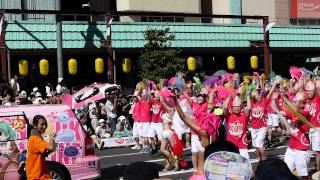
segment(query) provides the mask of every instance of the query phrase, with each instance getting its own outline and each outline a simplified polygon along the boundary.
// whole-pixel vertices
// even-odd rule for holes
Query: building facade
[[[69,80],[70,84],[79,86],[97,81],[107,82],[110,56],[111,51],[116,83],[134,87],[135,83],[139,80],[134,78],[139,70],[139,58],[145,42],[143,34],[147,28],[160,28],[169,27],[172,33],[176,35],[176,39],[172,44],[172,48],[178,48],[182,50],[181,56],[185,58],[192,56],[197,57],[199,65],[197,71],[209,75],[216,70],[226,69],[226,58],[231,55],[235,57],[237,64],[236,71],[251,72],[249,61],[250,56],[255,55],[259,57],[259,70],[263,72],[263,46],[253,46],[251,42],[264,41],[262,21],[243,19],[173,16],[164,15],[146,16],[113,16],[114,20],[110,26],[106,24],[104,15],[74,16],[69,14],[63,17],[62,29],[63,33],[63,51],[64,77]],[[120,11],[125,12],[146,12],[155,11],[165,13],[184,13],[234,15],[256,15],[269,16],[269,21],[277,24],[270,29],[269,42],[272,58],[272,66],[274,71],[286,72],[289,65],[307,66],[311,68],[318,64],[306,63],[306,59],[320,56],[320,26],[314,26],[318,21],[315,17],[320,10],[307,8],[311,6],[318,7],[319,3],[315,0],[270,0],[266,1],[246,0],[121,0],[81,0],[71,5],[62,0],[61,10],[82,10],[108,12]],[[3,13],[6,18],[2,26],[3,32],[0,37],[0,46],[4,47],[6,55],[1,55],[2,82],[7,81],[12,74],[19,74],[18,62],[22,59],[28,60],[29,75],[21,78],[22,85],[29,88],[37,84],[48,82],[56,83],[57,73],[56,51],[57,51],[55,15],[43,14],[17,14]],[[38,9],[57,10],[56,6],[52,0],[0,0],[0,9]],[[50,71],[47,77],[39,75],[39,63],[40,59],[48,59],[50,66]],[[123,58],[130,58],[132,62],[132,71],[129,75],[122,72],[122,62]],[[72,58],[78,61],[78,74],[70,75],[68,71],[68,61]],[[95,72],[95,58],[100,58],[104,60],[105,71],[101,75]],[[110,37],[109,49],[105,44]]]

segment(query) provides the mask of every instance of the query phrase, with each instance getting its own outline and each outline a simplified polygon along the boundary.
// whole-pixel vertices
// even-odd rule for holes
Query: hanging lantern
[[[197,66],[196,61],[196,59],[194,57],[190,57],[187,59],[187,63],[188,69],[190,72],[194,72],[196,69],[196,64]]]
[[[41,59],[39,63],[40,74],[44,76],[47,76],[49,72],[49,64],[48,60],[45,59]]]
[[[251,56],[250,59],[250,64],[252,69],[257,69],[258,67],[258,57],[256,56]]]
[[[95,61],[95,70],[97,74],[103,74],[104,70],[104,62],[102,58],[97,58]]]
[[[123,72],[128,74],[129,73],[131,72],[131,59],[129,58],[124,58],[122,64]]]
[[[235,69],[235,60],[233,56],[229,56],[227,59],[227,65],[228,69],[232,71],[233,70]]]
[[[72,58],[70,60],[69,58],[68,65],[68,71],[70,75],[76,75],[77,73],[77,60]]]
[[[18,64],[19,68],[19,74],[22,76],[27,76],[28,74],[28,61],[23,59],[21,60],[20,60]]]

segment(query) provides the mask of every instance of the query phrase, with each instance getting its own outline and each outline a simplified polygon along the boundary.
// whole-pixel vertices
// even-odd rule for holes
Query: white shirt
[[[50,87],[49,86],[45,86],[46,91],[46,95],[49,97],[50,96],[52,96]]]
[[[107,112],[107,116],[111,118],[116,118],[117,115],[115,115],[117,114],[111,111],[115,108],[114,107],[113,103],[111,103],[108,99],[105,105],[105,107]]]
[[[100,126],[98,126],[95,131],[95,133],[98,137],[103,138],[110,138],[111,136],[111,134],[109,133],[107,128],[103,128]]]
[[[173,116],[172,125],[172,129],[174,129],[181,140],[182,134],[183,134],[188,130],[188,126],[183,122],[179,116],[177,111],[175,111]],[[189,103],[188,103],[186,99],[185,99],[180,102],[179,103],[183,112],[188,116],[191,117],[193,117],[193,112],[191,107]]]
[[[130,111],[129,109],[129,114],[133,115],[133,111],[135,104],[136,103],[132,103],[131,106]]]
[[[18,82],[16,82],[13,78],[10,80],[10,84],[11,88],[12,88],[17,92],[21,91],[20,90],[20,87]]]
[[[97,119],[97,110],[95,105],[93,104],[92,103],[89,107],[89,117],[92,119]]]
[[[63,88],[59,83],[56,87],[56,90],[57,94],[62,94],[63,90]]]
[[[82,125],[86,132],[88,131],[88,129],[87,125]]]

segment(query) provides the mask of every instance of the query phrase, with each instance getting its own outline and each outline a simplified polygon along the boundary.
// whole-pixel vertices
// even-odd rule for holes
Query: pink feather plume
[[[291,66],[289,71],[291,76],[291,78],[296,79],[300,79],[304,73],[303,72],[300,68],[293,66]]]

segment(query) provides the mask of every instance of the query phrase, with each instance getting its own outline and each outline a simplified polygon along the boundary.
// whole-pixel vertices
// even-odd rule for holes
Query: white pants
[[[133,132],[133,137],[136,138],[140,137],[139,136],[138,126],[139,127],[140,126],[139,123],[141,122],[134,122],[133,124],[133,128],[132,132],[133,130],[132,134]]]
[[[249,156],[248,149],[239,149],[239,152],[242,157],[244,157],[249,160],[250,159]]]
[[[98,119],[96,118],[92,118],[91,121],[91,125],[94,130],[97,128],[98,124]]]
[[[133,137],[148,137],[148,131],[150,124],[149,122],[134,122],[133,129]]]
[[[312,151],[318,151],[316,152],[320,151],[320,130],[315,128],[311,128],[309,132],[309,138],[311,143],[311,147]]]
[[[163,138],[169,140],[170,141],[171,140],[173,135],[173,131],[171,130],[164,130],[163,133]]]
[[[157,135],[159,141],[163,140],[162,139],[163,133],[163,127],[162,123],[157,123],[151,122],[151,123],[148,130],[148,137],[153,137],[153,138]]]
[[[252,146],[258,148],[263,148],[264,142],[266,135],[266,127],[261,127],[263,128],[256,129],[252,128],[251,131],[252,142]]]
[[[279,120],[280,118],[278,114],[269,113],[268,116],[267,125],[270,126],[276,127],[279,126]]]
[[[301,150],[297,150],[291,149],[288,147],[285,154],[284,161],[287,165],[291,172],[295,169],[297,172],[299,177],[300,176],[308,176],[308,169],[307,167],[309,163],[310,158],[309,151]]]
[[[203,148],[199,139],[198,135],[194,134],[192,134],[191,137],[191,152],[195,153],[200,152],[204,152],[205,148]]]

